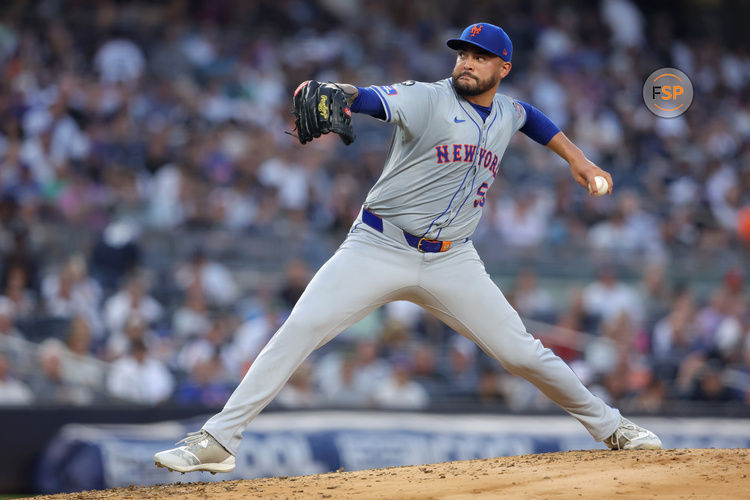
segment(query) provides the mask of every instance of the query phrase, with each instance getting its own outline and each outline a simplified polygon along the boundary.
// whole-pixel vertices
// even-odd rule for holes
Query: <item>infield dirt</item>
[[[371,470],[331,473],[318,475],[219,482],[177,483],[146,487],[134,487],[37,497],[58,500],[119,499],[231,499],[242,498],[261,499],[430,499],[525,498],[544,499],[613,498],[708,498],[725,499],[750,498],[750,449],[675,449],[654,451],[623,451],[591,450],[519,456]]]

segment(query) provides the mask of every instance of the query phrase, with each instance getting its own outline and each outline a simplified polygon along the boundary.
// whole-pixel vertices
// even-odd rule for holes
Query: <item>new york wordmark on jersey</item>
[[[478,146],[469,144],[452,144],[450,145],[440,145],[435,147],[437,164],[442,164],[452,162],[464,162],[473,163],[474,161]],[[493,177],[496,177],[499,170],[499,156],[491,151],[479,147],[477,165],[487,169],[492,173]]]

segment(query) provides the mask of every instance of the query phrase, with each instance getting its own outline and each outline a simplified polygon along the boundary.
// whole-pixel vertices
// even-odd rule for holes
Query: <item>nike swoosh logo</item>
[[[458,117],[454,117],[454,122],[457,123],[461,123],[467,121],[465,120],[459,120]]]

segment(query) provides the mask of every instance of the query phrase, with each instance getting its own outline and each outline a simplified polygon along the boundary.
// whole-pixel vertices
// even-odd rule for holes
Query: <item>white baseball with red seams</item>
[[[609,189],[609,185],[605,177],[599,176],[595,176],[594,179],[595,186],[589,190],[598,196],[602,196],[607,193]]]

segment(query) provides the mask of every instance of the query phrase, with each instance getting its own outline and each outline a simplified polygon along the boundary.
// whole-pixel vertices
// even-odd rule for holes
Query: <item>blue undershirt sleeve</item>
[[[351,111],[357,113],[364,113],[385,121],[386,117],[385,109],[375,90],[369,88],[357,87],[359,92],[357,97],[352,104]]]
[[[536,108],[522,101],[516,101],[526,110],[526,122],[519,130],[535,141],[546,146],[549,142],[560,130],[549,118]]]

